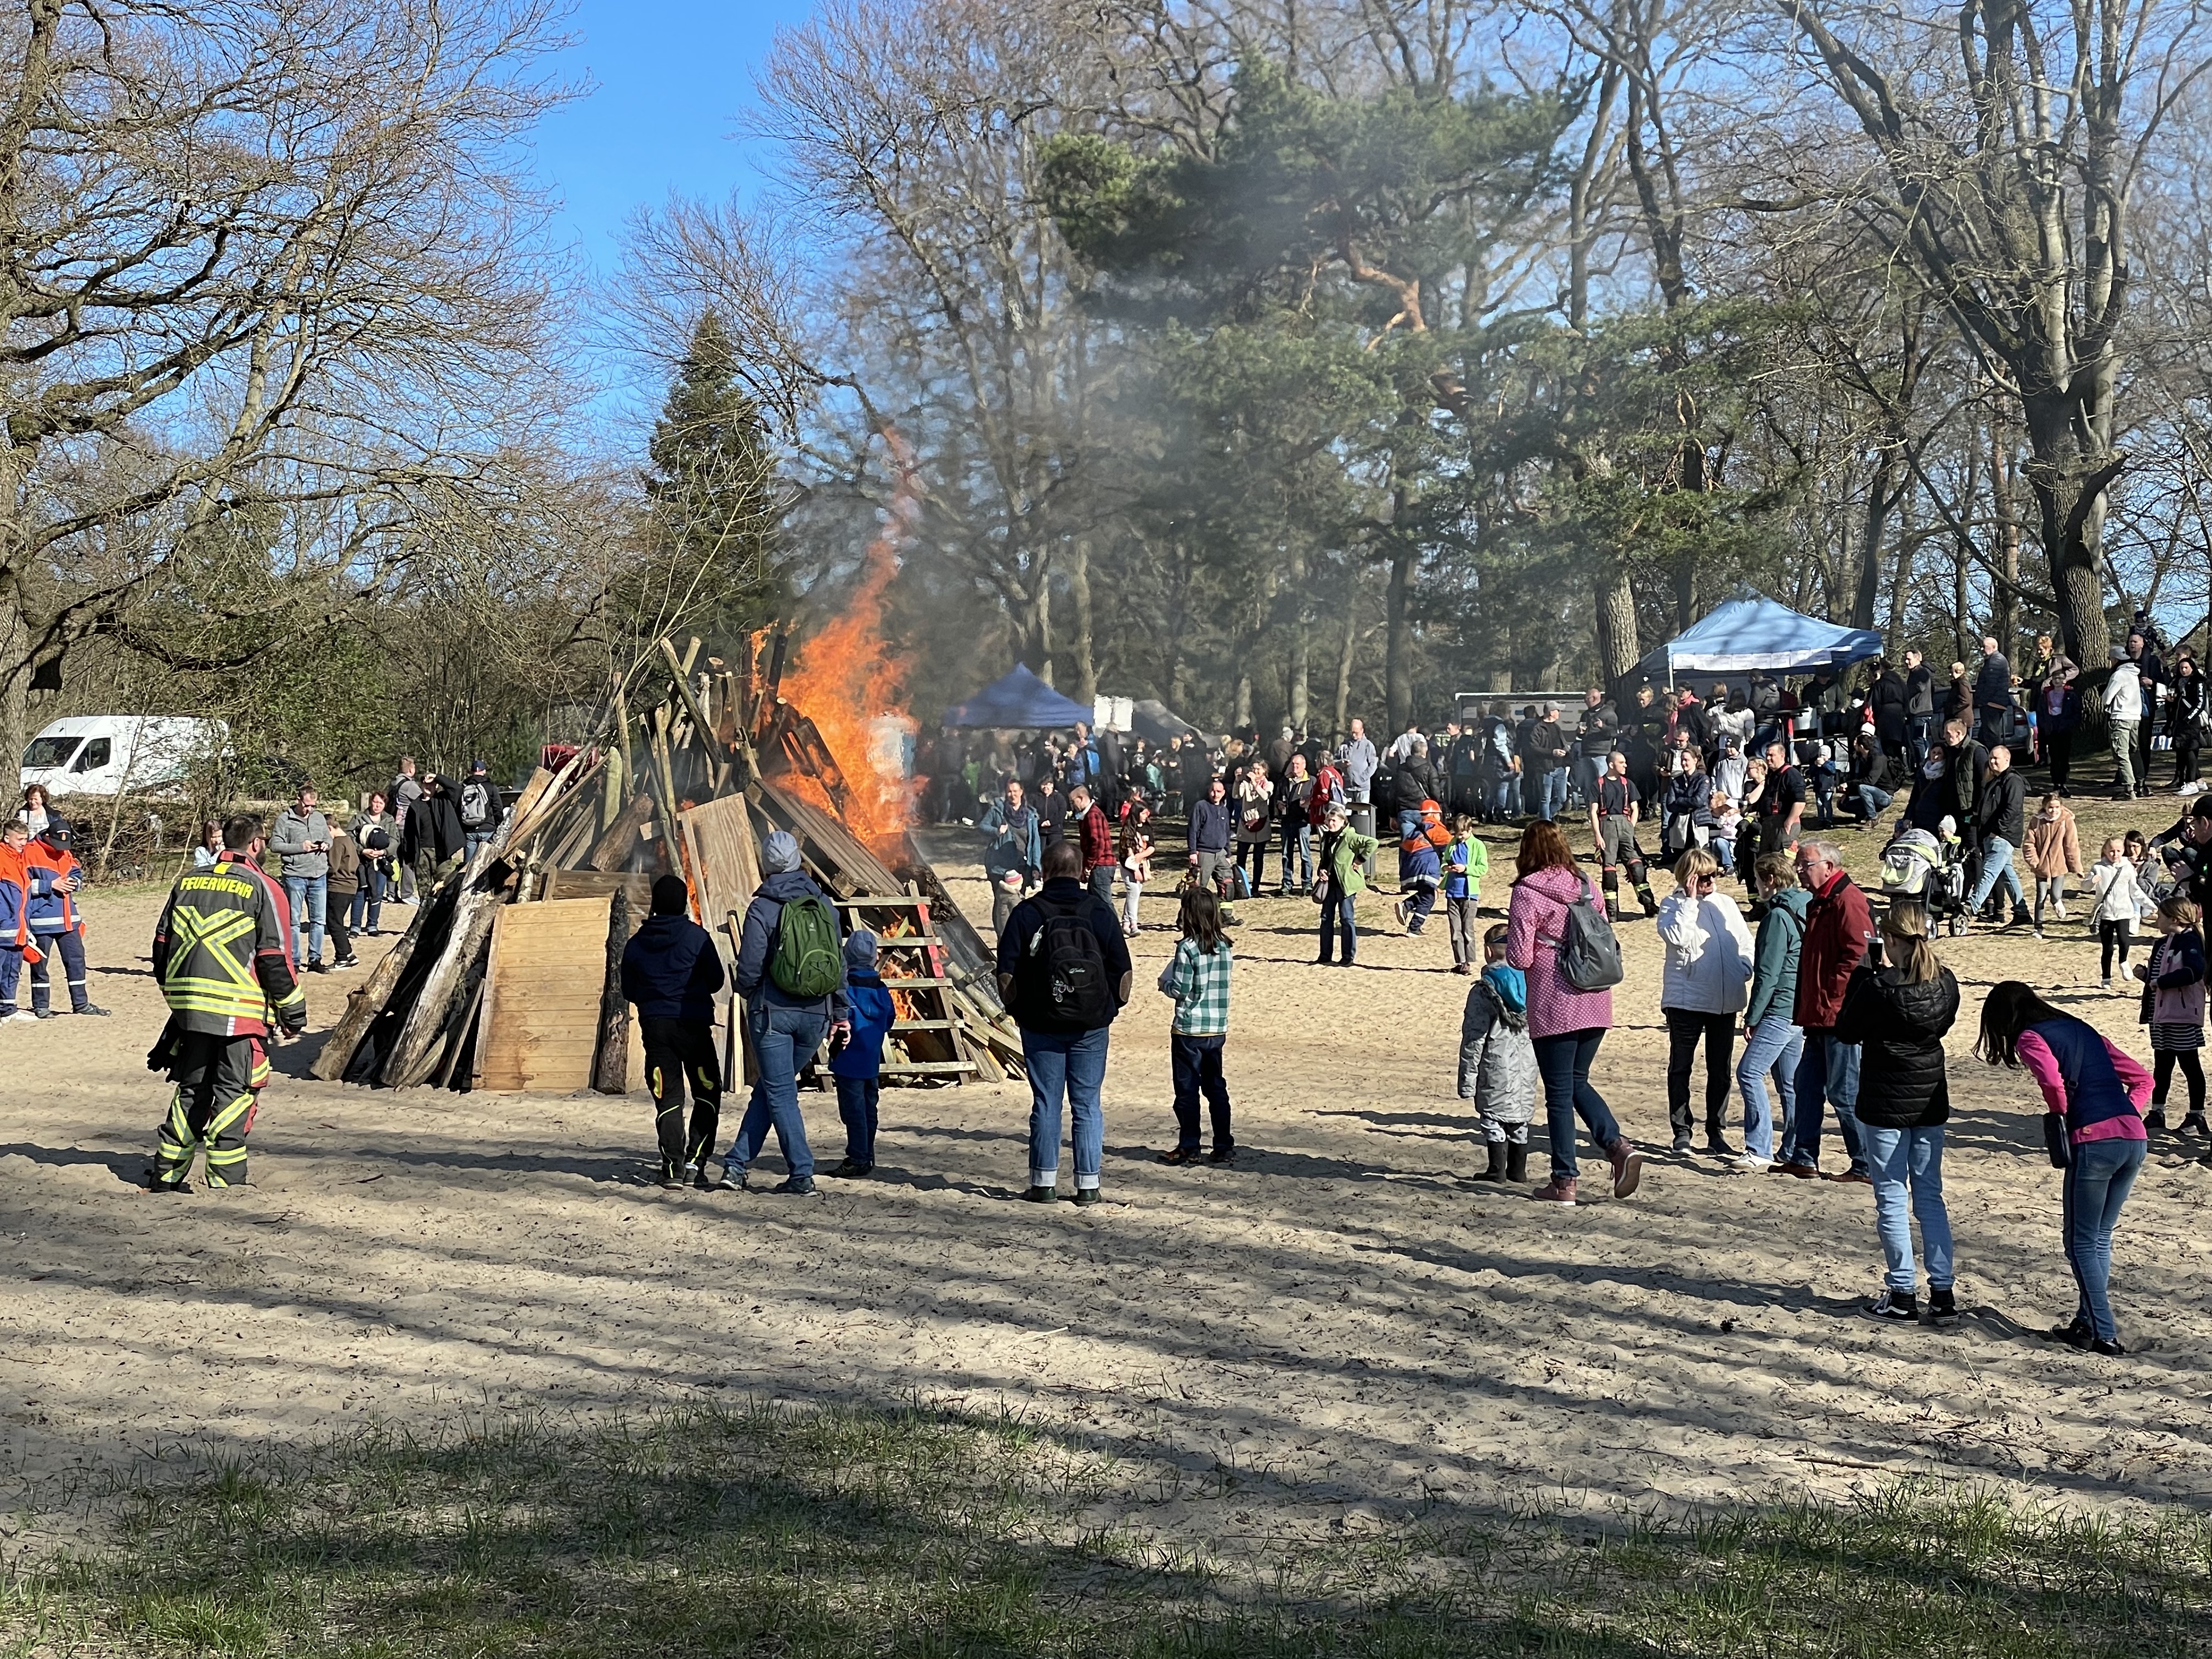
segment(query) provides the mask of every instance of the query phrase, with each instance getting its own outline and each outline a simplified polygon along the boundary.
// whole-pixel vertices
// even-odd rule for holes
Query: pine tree
[[[639,619],[657,632],[681,624],[723,646],[774,618],[783,593],[773,545],[778,508],[775,469],[767,425],[737,371],[734,347],[719,315],[712,308],[702,314],[647,447],[653,469],[643,483],[653,506],[654,576],[637,595]]]

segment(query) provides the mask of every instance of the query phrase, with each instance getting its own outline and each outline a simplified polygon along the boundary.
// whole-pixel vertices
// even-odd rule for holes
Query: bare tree
[[[536,247],[538,205],[514,173],[519,139],[561,93],[534,66],[553,44],[554,0],[19,0],[0,27],[0,744],[21,750],[33,666],[87,636],[130,625],[135,594],[164,585],[191,586],[206,550],[260,544],[259,580],[202,584],[198,616],[132,641],[181,668],[222,666],[222,623],[279,613],[265,578],[311,568],[340,576],[340,602],[384,593],[431,496],[495,471],[501,444],[520,439],[548,373],[552,266]]]

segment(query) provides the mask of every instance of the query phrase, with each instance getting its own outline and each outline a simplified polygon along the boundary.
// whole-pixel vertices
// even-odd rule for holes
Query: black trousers
[[[2203,1115],[2206,1102],[2206,1080],[2199,1049],[2154,1049],[2154,1108],[2163,1108],[2168,1095],[2173,1070],[2179,1066],[2189,1085],[2189,1112],[2193,1115]]]
[[[2043,737],[2043,745],[2054,790],[2063,791],[2067,788],[2070,775],[2073,734],[2070,731],[2045,732]]]
[[[158,1132],[150,1180],[161,1186],[179,1187],[188,1176],[197,1150],[205,1147],[205,1182],[210,1188],[242,1184],[246,1177],[246,1139],[255,1113],[258,1094],[271,1070],[260,1037],[186,1033],[179,1037],[169,1074],[174,1085],[169,1110]]]
[[[1696,1051],[1701,1037],[1705,1049],[1705,1116],[1708,1133],[1719,1133],[1723,1125],[1732,1085],[1733,1048],[1739,1016],[1670,1008],[1662,1010],[1668,1031],[1668,1096],[1671,1126],[1677,1136],[1694,1131],[1690,1097],[1691,1078]]]
[[[2098,924],[2100,948],[2101,977],[2108,981],[2112,978],[2116,949],[2120,969],[2125,969],[2132,938],[2132,924],[2118,921],[2104,921]]]
[[[710,1153],[716,1137],[723,1086],[713,1025],[710,1022],[640,1016],[648,1086],[655,1105],[657,1136],[665,1176],[679,1176],[687,1164],[697,1164]],[[691,1097],[688,1138],[684,1117],[687,1079]]]
[[[1171,1034],[1171,1055],[1175,1110],[1179,1129],[1178,1147],[1184,1152],[1195,1152],[1200,1146],[1200,1099],[1202,1093],[1210,1111],[1213,1152],[1218,1155],[1233,1149],[1230,1098],[1224,1077],[1223,1060],[1225,1036],[1200,1036]]]

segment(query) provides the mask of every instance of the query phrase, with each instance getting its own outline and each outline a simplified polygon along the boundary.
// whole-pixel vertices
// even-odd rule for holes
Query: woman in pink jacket
[[[1528,1028],[1544,1085],[1553,1172],[1550,1182],[1534,1194],[1540,1200],[1574,1204],[1578,1171],[1575,1148],[1576,1117],[1579,1115],[1611,1164],[1613,1195],[1623,1199],[1637,1190],[1643,1162],[1589,1080],[1589,1067],[1613,1018],[1610,990],[1579,991],[1559,971],[1559,953],[1569,904],[1595,891],[1577,869],[1563,833],[1553,821],[1536,820],[1524,830],[1508,913],[1507,960],[1526,975]]]
[[[1984,1005],[1977,1054],[1991,1065],[2023,1068],[2034,1079],[2054,1121],[2046,1133],[2047,1143],[2064,1159],[2062,1221],[2066,1256],[2077,1284],[2077,1306],[2072,1320],[2047,1332],[2051,1340],[2105,1356],[2124,1355],[2109,1298],[2112,1237],[2120,1212],[2146,1158],[2148,1138],[2142,1115],[2153,1079],[2137,1061],[2084,1022],[2048,1005],[2024,982],[2008,980],[1992,988]]]

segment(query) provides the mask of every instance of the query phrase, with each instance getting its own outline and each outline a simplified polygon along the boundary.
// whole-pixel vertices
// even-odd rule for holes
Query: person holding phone
[[[323,956],[327,910],[331,827],[318,806],[318,794],[312,784],[301,784],[293,806],[276,817],[270,833],[269,849],[277,854],[295,935],[295,959],[303,958],[307,972],[328,972]],[[296,937],[304,934],[304,950]]]

